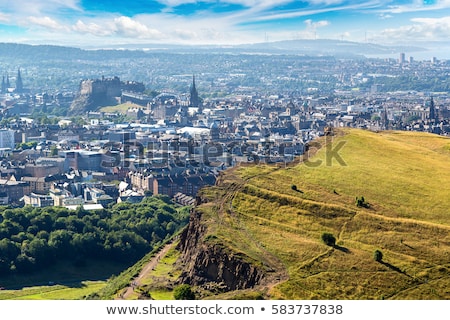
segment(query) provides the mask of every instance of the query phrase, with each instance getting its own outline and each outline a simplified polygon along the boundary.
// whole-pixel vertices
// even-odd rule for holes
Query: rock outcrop
[[[179,279],[180,283],[188,283],[192,285],[208,286],[208,284],[213,283],[219,284],[229,291],[252,288],[260,283],[264,279],[264,274],[263,270],[252,264],[244,260],[240,254],[234,253],[226,249],[213,239],[208,239],[207,232],[207,226],[202,222],[201,218],[202,214],[194,209],[192,210],[189,224],[182,234],[178,248],[182,252],[178,262],[182,267],[183,272]]]
[[[93,80],[91,79],[82,81],[80,84],[80,90],[78,95],[74,100],[70,108],[69,113],[75,115],[83,114],[88,111],[94,111],[103,106],[112,105],[117,105],[117,99],[121,94],[121,80],[117,77],[113,78],[105,78]]]

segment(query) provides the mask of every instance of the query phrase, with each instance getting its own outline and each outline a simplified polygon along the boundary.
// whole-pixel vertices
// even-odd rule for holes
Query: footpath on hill
[[[157,266],[161,258],[163,258],[167,253],[173,246],[175,242],[170,242],[163,247],[155,256],[151,258],[149,262],[145,265],[136,278],[134,278],[127,288],[123,289],[122,292],[117,299],[121,300],[125,300],[129,298],[133,294],[135,289],[141,285],[141,281],[148,276],[153,269]]]

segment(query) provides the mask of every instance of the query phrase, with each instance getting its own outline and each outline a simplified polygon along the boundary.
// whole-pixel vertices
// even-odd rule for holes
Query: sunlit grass
[[[113,113],[117,113],[126,114],[127,110],[131,108],[138,108],[142,109],[142,106],[138,105],[128,102],[125,103],[113,106],[106,106],[101,108],[100,111],[102,112]]]

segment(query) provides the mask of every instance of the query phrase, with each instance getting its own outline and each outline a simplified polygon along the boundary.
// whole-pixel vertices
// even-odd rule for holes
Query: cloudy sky
[[[82,0],[15,0],[13,1],[0,1],[0,42],[13,42],[37,44],[56,44],[82,47],[87,46],[107,47],[112,44],[143,43],[222,44],[254,43],[258,42],[297,39],[334,39],[363,42],[367,41],[381,44],[392,43],[414,43],[421,40],[450,41],[450,0],[374,1],[318,0],[295,1],[287,0],[113,0],[106,1]]]

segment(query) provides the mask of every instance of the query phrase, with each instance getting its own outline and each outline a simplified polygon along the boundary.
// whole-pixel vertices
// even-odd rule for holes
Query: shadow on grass
[[[342,252],[346,253],[350,253],[350,250],[349,249],[338,245],[334,245],[334,248]]]
[[[107,261],[87,261],[86,265],[82,266],[75,266],[71,263],[65,262],[58,263],[31,273],[23,274],[14,273],[6,275],[0,275],[0,287],[9,290],[18,290],[38,286],[54,286],[58,285],[65,286],[72,288],[81,288],[85,286],[84,281],[105,281],[114,275],[118,274],[129,267],[129,263],[115,263]]]
[[[39,282],[39,281],[23,284],[13,285],[15,284],[3,286],[5,290],[21,290],[32,287],[51,287],[62,286],[70,288],[82,288],[87,286],[82,282],[86,281],[90,281],[88,280],[64,281],[60,281],[54,280],[56,281]]]
[[[392,270],[396,272],[398,272],[407,276],[410,277],[410,275],[409,275],[403,271],[399,268],[387,262],[381,261],[378,262],[382,264],[383,264],[383,265]]]

